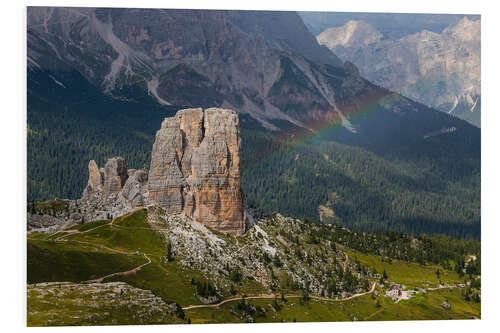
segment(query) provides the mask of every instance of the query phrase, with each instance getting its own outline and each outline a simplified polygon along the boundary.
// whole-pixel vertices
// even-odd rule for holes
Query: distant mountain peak
[[[343,60],[352,62],[358,67],[362,76],[379,85],[407,96],[421,103],[464,119],[480,127],[480,111],[471,116],[469,110],[480,110],[481,81],[480,72],[480,53],[481,45],[480,20],[471,20],[466,16],[455,23],[451,24],[440,33],[426,29],[397,39],[383,39],[381,33],[371,26],[361,21],[350,21],[340,27],[327,29],[316,37],[318,42],[328,47]]]
[[[356,45],[367,45],[378,41],[383,38],[383,35],[375,28],[369,24],[362,21],[357,21],[351,20],[341,27],[329,28],[317,36],[317,39],[319,43],[326,46],[331,49],[338,46],[349,47]]]
[[[442,34],[445,35],[451,36],[456,39],[464,41],[474,42],[480,47],[481,24],[481,20],[471,20],[466,16],[456,23],[456,24],[448,26],[447,28],[443,30]]]

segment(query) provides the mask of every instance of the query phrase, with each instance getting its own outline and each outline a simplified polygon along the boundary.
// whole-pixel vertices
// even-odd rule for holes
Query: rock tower
[[[179,110],[174,117],[165,118],[156,136],[153,147],[148,182],[149,197],[152,202],[166,209],[169,214],[183,214],[205,225],[219,231],[240,235],[245,231],[245,216],[240,186],[239,125],[237,113],[228,109],[210,108],[204,111],[200,108]]]
[[[83,198],[89,198],[92,194],[101,193],[106,197],[113,193],[120,192],[128,178],[127,163],[126,159],[119,157],[114,157],[107,160],[104,168],[99,169],[95,161],[91,160],[88,165],[89,175],[88,184],[83,193]]]

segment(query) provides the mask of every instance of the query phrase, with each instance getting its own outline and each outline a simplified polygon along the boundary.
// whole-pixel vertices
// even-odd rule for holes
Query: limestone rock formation
[[[89,171],[89,178],[88,183],[90,187],[93,191],[98,191],[102,190],[104,181],[104,173],[100,171],[98,167],[96,162],[92,159],[89,163],[88,167]]]
[[[175,117],[167,118],[162,122],[161,129],[157,132],[155,141],[153,146],[148,188],[150,199],[156,204],[166,209],[168,214],[178,214],[183,213],[201,223],[217,230],[239,235],[245,231],[245,217],[242,196],[240,187],[239,128],[238,116],[234,111],[225,109],[211,108],[204,111],[200,108],[179,110]]]
[[[324,45],[330,49],[336,48],[337,46],[341,46],[345,48],[354,46],[358,47],[361,45],[368,45],[372,43],[380,41],[383,37],[382,33],[369,24],[362,21],[348,21],[344,26],[328,28],[318,35],[317,38],[319,44]]]
[[[480,127],[481,91],[481,22],[464,17],[456,23],[449,26],[440,33],[424,30],[395,40],[388,38],[372,26],[362,21],[349,21],[343,27],[329,28],[317,36],[318,43],[326,46],[343,60],[352,62],[358,67],[362,76],[379,85],[407,96],[414,100],[463,119]]]
[[[99,169],[96,162],[92,160],[88,164],[89,174],[88,184],[83,193],[82,198],[88,199],[93,195],[102,193],[106,198],[111,194],[121,191],[128,177],[127,166],[127,160],[121,157],[109,158],[104,168]]]
[[[128,178],[126,182],[121,191],[121,195],[127,202],[131,207],[137,207],[146,205],[146,193],[148,178],[148,173],[143,170],[136,170],[132,169],[128,171]]]
[[[103,192],[106,197],[113,193],[119,192],[123,187],[128,177],[127,166],[127,162],[124,158],[120,157],[109,158],[104,168],[104,177]]]
[[[78,208],[85,220],[107,219],[110,216],[116,217],[127,213],[139,207],[145,206],[149,203],[147,186],[148,184],[148,173],[144,170],[127,169],[127,160],[122,157],[113,157],[108,160],[104,168],[99,169],[95,161],[91,160],[89,164],[89,177],[88,184],[83,192],[82,198],[79,202],[80,206]]]
[[[97,163],[93,160],[91,160],[88,165],[89,174],[88,183],[86,187],[83,192],[82,198],[87,199],[93,194],[102,192],[104,180],[104,172],[99,170]]]

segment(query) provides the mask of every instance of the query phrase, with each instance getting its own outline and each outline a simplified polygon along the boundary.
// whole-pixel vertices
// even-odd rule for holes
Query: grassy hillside
[[[75,233],[64,238],[70,241],[80,241],[92,243],[98,243],[108,247],[131,253],[138,251],[148,254],[160,256],[165,254],[165,249],[161,234],[150,229],[149,225],[145,222],[147,213],[146,210],[140,210],[125,217],[117,218],[111,223],[85,233]]]
[[[249,299],[244,301],[240,300],[227,303],[216,309],[208,308],[185,310],[186,317],[191,319],[191,323],[236,323],[248,321],[248,315],[255,317],[255,322],[313,322],[336,321],[376,321],[399,320],[431,320],[454,319],[466,319],[479,318],[481,314],[480,304],[467,302],[462,299],[459,291],[446,289],[429,292],[407,301],[402,301],[396,304],[390,299],[383,297],[364,296],[344,302],[331,302],[315,300],[304,301],[300,298],[287,298],[285,303],[279,297],[276,302],[272,300],[257,300]],[[451,309],[444,309],[441,305],[446,299],[451,306]]]
[[[66,281],[77,282],[94,279],[102,276],[119,271],[126,271],[146,262],[143,257],[131,254],[127,254],[117,253],[98,246],[73,242],[58,242],[43,240],[28,240],[27,249],[27,282],[32,283],[58,281]]]
[[[29,326],[115,324],[240,322],[386,320],[471,318],[480,316],[480,304],[475,295],[480,293],[480,283],[475,274],[459,276],[451,264],[448,268],[438,264],[421,264],[361,251],[359,245],[368,234],[350,230],[334,225],[330,226],[275,217],[262,220],[243,237],[237,238],[197,228],[202,233],[194,234],[189,223],[183,226],[176,217],[174,222],[158,224],[161,210],[142,209],[111,221],[98,221],[85,223],[54,234],[28,234],[28,322]],[[435,287],[440,283],[454,285],[465,280],[472,281],[471,287],[433,290],[418,294],[413,298],[396,303],[383,295],[391,284],[397,282],[411,288]],[[211,267],[229,254],[235,261],[228,261],[229,271],[222,267],[208,273],[193,259],[200,254],[192,247],[193,236],[202,242],[211,242],[215,237],[226,242],[228,253],[214,245],[209,247],[213,252],[224,251],[213,257],[207,254],[201,259]],[[308,275],[311,283],[325,274],[332,277],[323,290],[292,282],[293,271]],[[385,240],[377,245],[383,253],[392,254],[387,250],[396,245],[405,252],[405,243],[413,240],[395,237],[391,240],[382,234],[377,234],[378,239]],[[348,239],[357,250],[333,241],[333,234]],[[343,300],[339,293],[346,290],[367,295]],[[339,288],[337,296],[323,300],[317,299],[332,288]],[[204,305],[206,298],[216,296],[213,302],[229,301],[217,307]],[[430,243],[420,250],[426,253],[441,247],[440,243]],[[259,257],[260,250],[271,247],[276,248],[276,254]],[[387,277],[371,294],[368,289],[374,282],[382,280],[383,271]],[[242,268],[257,264],[265,267],[248,272]],[[104,278],[100,283],[78,283],[83,281]],[[457,249],[469,247],[462,241],[457,241]],[[441,304],[447,299],[451,309],[444,309]],[[179,250],[179,242],[183,243],[184,253]],[[171,238],[179,232],[184,238]],[[364,278],[370,286],[362,287]],[[141,304],[131,300],[145,299]],[[241,300],[247,297],[268,297]],[[332,260],[336,264],[329,268]]]
[[[410,288],[424,287],[427,285],[436,285],[441,282],[450,284],[454,284],[462,282],[464,278],[460,278],[456,272],[452,270],[444,270],[442,266],[438,265],[421,265],[417,263],[391,259],[385,261],[381,258],[370,254],[365,254],[349,249],[343,249],[347,254],[364,265],[373,269],[379,272],[385,271],[389,279],[396,283],[402,284]],[[438,269],[440,272],[440,276],[438,280],[436,273]]]

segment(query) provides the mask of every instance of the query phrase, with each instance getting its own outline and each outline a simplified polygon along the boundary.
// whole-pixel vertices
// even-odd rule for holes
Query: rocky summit
[[[165,209],[170,214],[178,214],[183,213],[197,221],[216,230],[241,235],[245,229],[245,216],[240,186],[239,127],[238,115],[233,110],[210,108],[204,111],[200,108],[180,110],[174,117],[164,119],[161,129],[157,132],[152,152],[148,186],[149,196],[152,201]]]
[[[237,235],[244,234],[246,217],[240,184],[240,154],[239,121],[236,112],[226,109],[212,108],[206,109],[197,108],[180,110],[174,117],[165,118],[156,136],[152,151],[149,174],[144,170],[127,169],[127,160],[122,157],[113,157],[108,160],[104,168],[100,169],[95,161],[91,160],[88,165],[89,173],[88,183],[79,202],[78,210],[84,217],[84,221],[120,216],[138,208],[150,205],[160,206],[170,215],[182,214],[216,230]]]
[[[115,157],[108,160],[104,168],[99,169],[95,161],[91,160],[88,167],[89,171],[89,175],[88,184],[83,193],[82,197],[87,199],[91,196],[102,192],[102,194],[107,198],[110,194],[120,192],[128,178],[127,161],[122,157]]]

